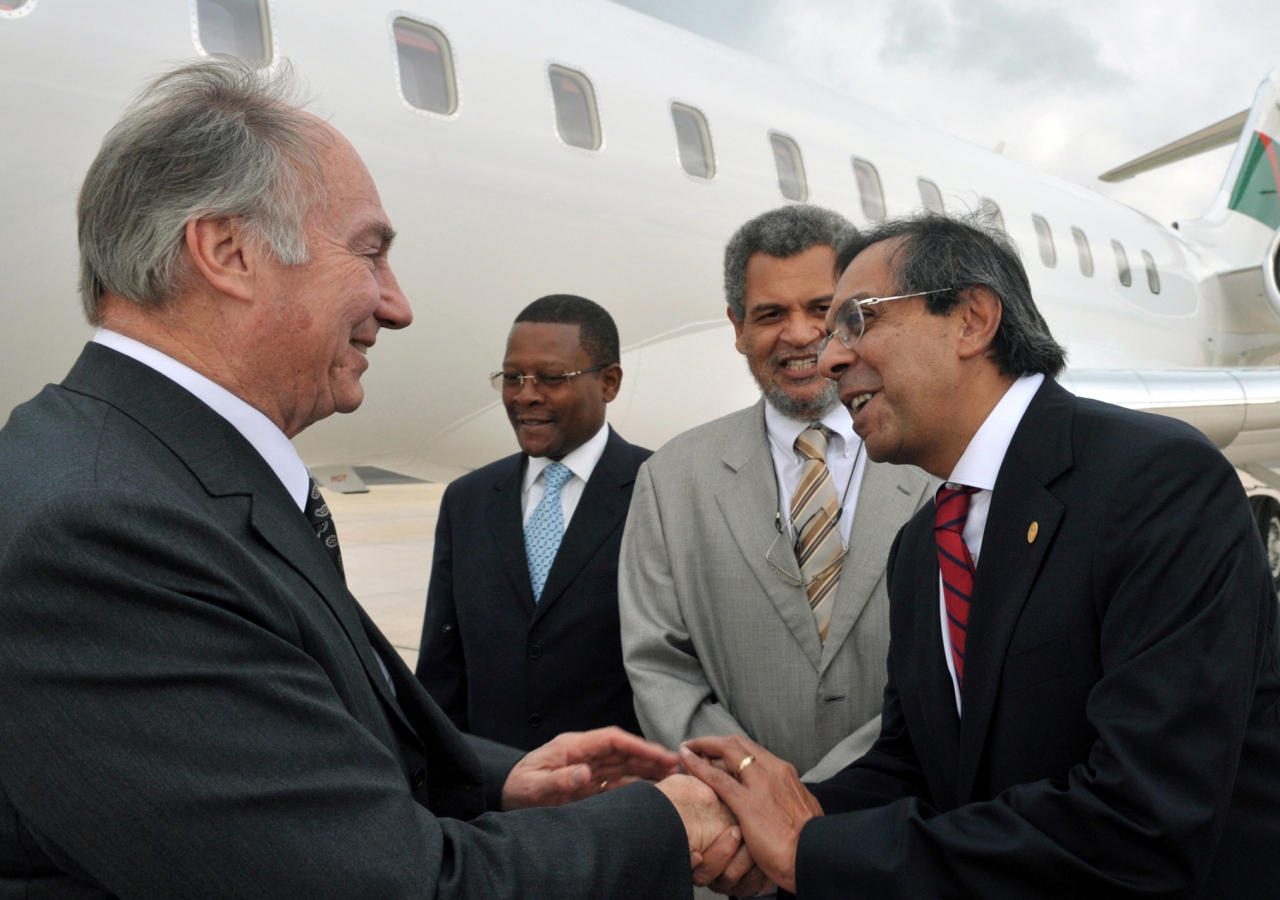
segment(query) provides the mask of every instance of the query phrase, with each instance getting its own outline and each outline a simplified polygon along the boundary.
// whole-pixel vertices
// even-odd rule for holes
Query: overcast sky
[[[1002,140],[1008,156],[1130,204],[1164,221],[1200,215],[1217,191],[1232,150],[1228,147],[1110,186],[1097,180],[1097,174],[1251,106],[1256,87],[1269,71],[1280,66],[1280,2],[1273,0],[882,0],[616,0],[628,6],[784,66],[858,98],[993,149]]]

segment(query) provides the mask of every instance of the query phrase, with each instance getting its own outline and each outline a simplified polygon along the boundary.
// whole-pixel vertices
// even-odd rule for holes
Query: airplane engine
[[[1275,313],[1280,317],[1280,228],[1278,228],[1269,246],[1262,265],[1263,284],[1265,295],[1270,306]]]

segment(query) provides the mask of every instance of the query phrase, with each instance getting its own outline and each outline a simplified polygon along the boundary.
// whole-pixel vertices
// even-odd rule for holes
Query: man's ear
[[[184,241],[193,271],[218,293],[240,300],[249,301],[254,298],[254,285],[262,259],[256,243],[250,241],[242,219],[238,217],[193,219],[187,222]]]
[[[622,367],[618,364],[614,364],[603,370],[600,374],[604,403],[611,403],[619,393],[623,377]]]
[[[961,292],[961,305],[958,309],[960,330],[957,352],[961,359],[967,359],[986,354],[994,340],[1002,317],[1002,303],[999,297],[987,286],[972,286]]]
[[[743,337],[744,333],[744,325],[745,319],[739,320],[735,315],[732,307],[727,307],[727,315],[734,327],[736,336],[735,342],[735,346],[740,354],[746,355],[746,350]]]

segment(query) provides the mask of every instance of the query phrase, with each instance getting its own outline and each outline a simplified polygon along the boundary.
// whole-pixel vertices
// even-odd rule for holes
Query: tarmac
[[[368,493],[343,494],[332,491],[323,492],[334,517],[349,589],[412,669],[416,666],[430,573],[437,514],[445,485],[433,483],[371,485]]]

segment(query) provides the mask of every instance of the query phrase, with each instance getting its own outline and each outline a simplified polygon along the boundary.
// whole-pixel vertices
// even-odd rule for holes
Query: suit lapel
[[[253,529],[302,575],[322,597],[343,628],[360,659],[367,676],[386,705],[411,733],[417,734],[397,702],[378,662],[368,635],[361,619],[361,611],[314,534],[289,497],[285,496],[286,503],[254,491],[250,516]]]
[[[532,618],[536,610],[524,541],[522,515],[522,479],[526,460],[522,453],[510,457],[511,467],[493,482],[494,491],[487,503],[486,514],[490,532],[508,578],[527,615]]]
[[[1046,379],[1021,421],[1003,461],[993,490],[976,574],[968,630],[958,777],[958,802],[969,802],[994,708],[1007,650],[1023,606],[1034,584],[1063,515],[1064,507],[1045,486],[1071,466],[1071,431],[1075,398],[1051,380]],[[1035,540],[1027,540],[1031,523],[1038,523]]]
[[[725,449],[723,460],[736,474],[731,484],[717,493],[716,497],[727,526],[747,564],[809,661],[817,669],[821,661],[822,647],[815,622],[804,591],[798,581],[799,567],[786,533],[779,533],[775,524],[779,503],[776,476],[764,421],[763,399],[756,407],[756,415],[745,419],[742,434]]]
[[[635,481],[635,470],[627,472],[623,457],[628,455],[628,445],[611,429],[605,450],[586,485],[557,553],[533,617],[537,622],[573,582],[625,517],[630,505],[624,488]]]
[[[915,542],[913,557],[905,561],[914,580],[912,596],[921,598],[919,608],[915,610],[913,644],[916,649],[914,675],[920,688],[912,699],[920,705],[921,717],[931,739],[927,746],[936,750],[934,762],[943,771],[942,786],[951,793],[948,797],[934,796],[939,809],[950,809],[958,805],[956,798],[958,752],[960,736],[960,721],[955,702],[954,687],[947,664],[941,634],[939,572],[932,527],[930,522],[926,527],[927,540]],[[903,562],[898,562],[898,569],[903,572]],[[936,794],[940,793],[937,785],[933,785]]]
[[[358,607],[302,514],[274,472],[246,439],[225,419],[178,384],[141,363],[108,348],[90,342],[63,383],[65,387],[106,401],[149,431],[183,461],[211,496],[250,495],[251,501],[250,523],[256,532],[319,593],[345,631],[370,681],[393,714],[407,727],[409,723],[392,696],[359,619]]]
[[[837,596],[826,642],[822,646],[820,672],[830,665],[857,621],[884,573],[884,565],[898,529],[886,526],[886,522],[905,522],[911,517],[928,482],[927,476],[917,470],[868,461],[858,493],[855,515],[850,532],[848,549],[841,571]]]

